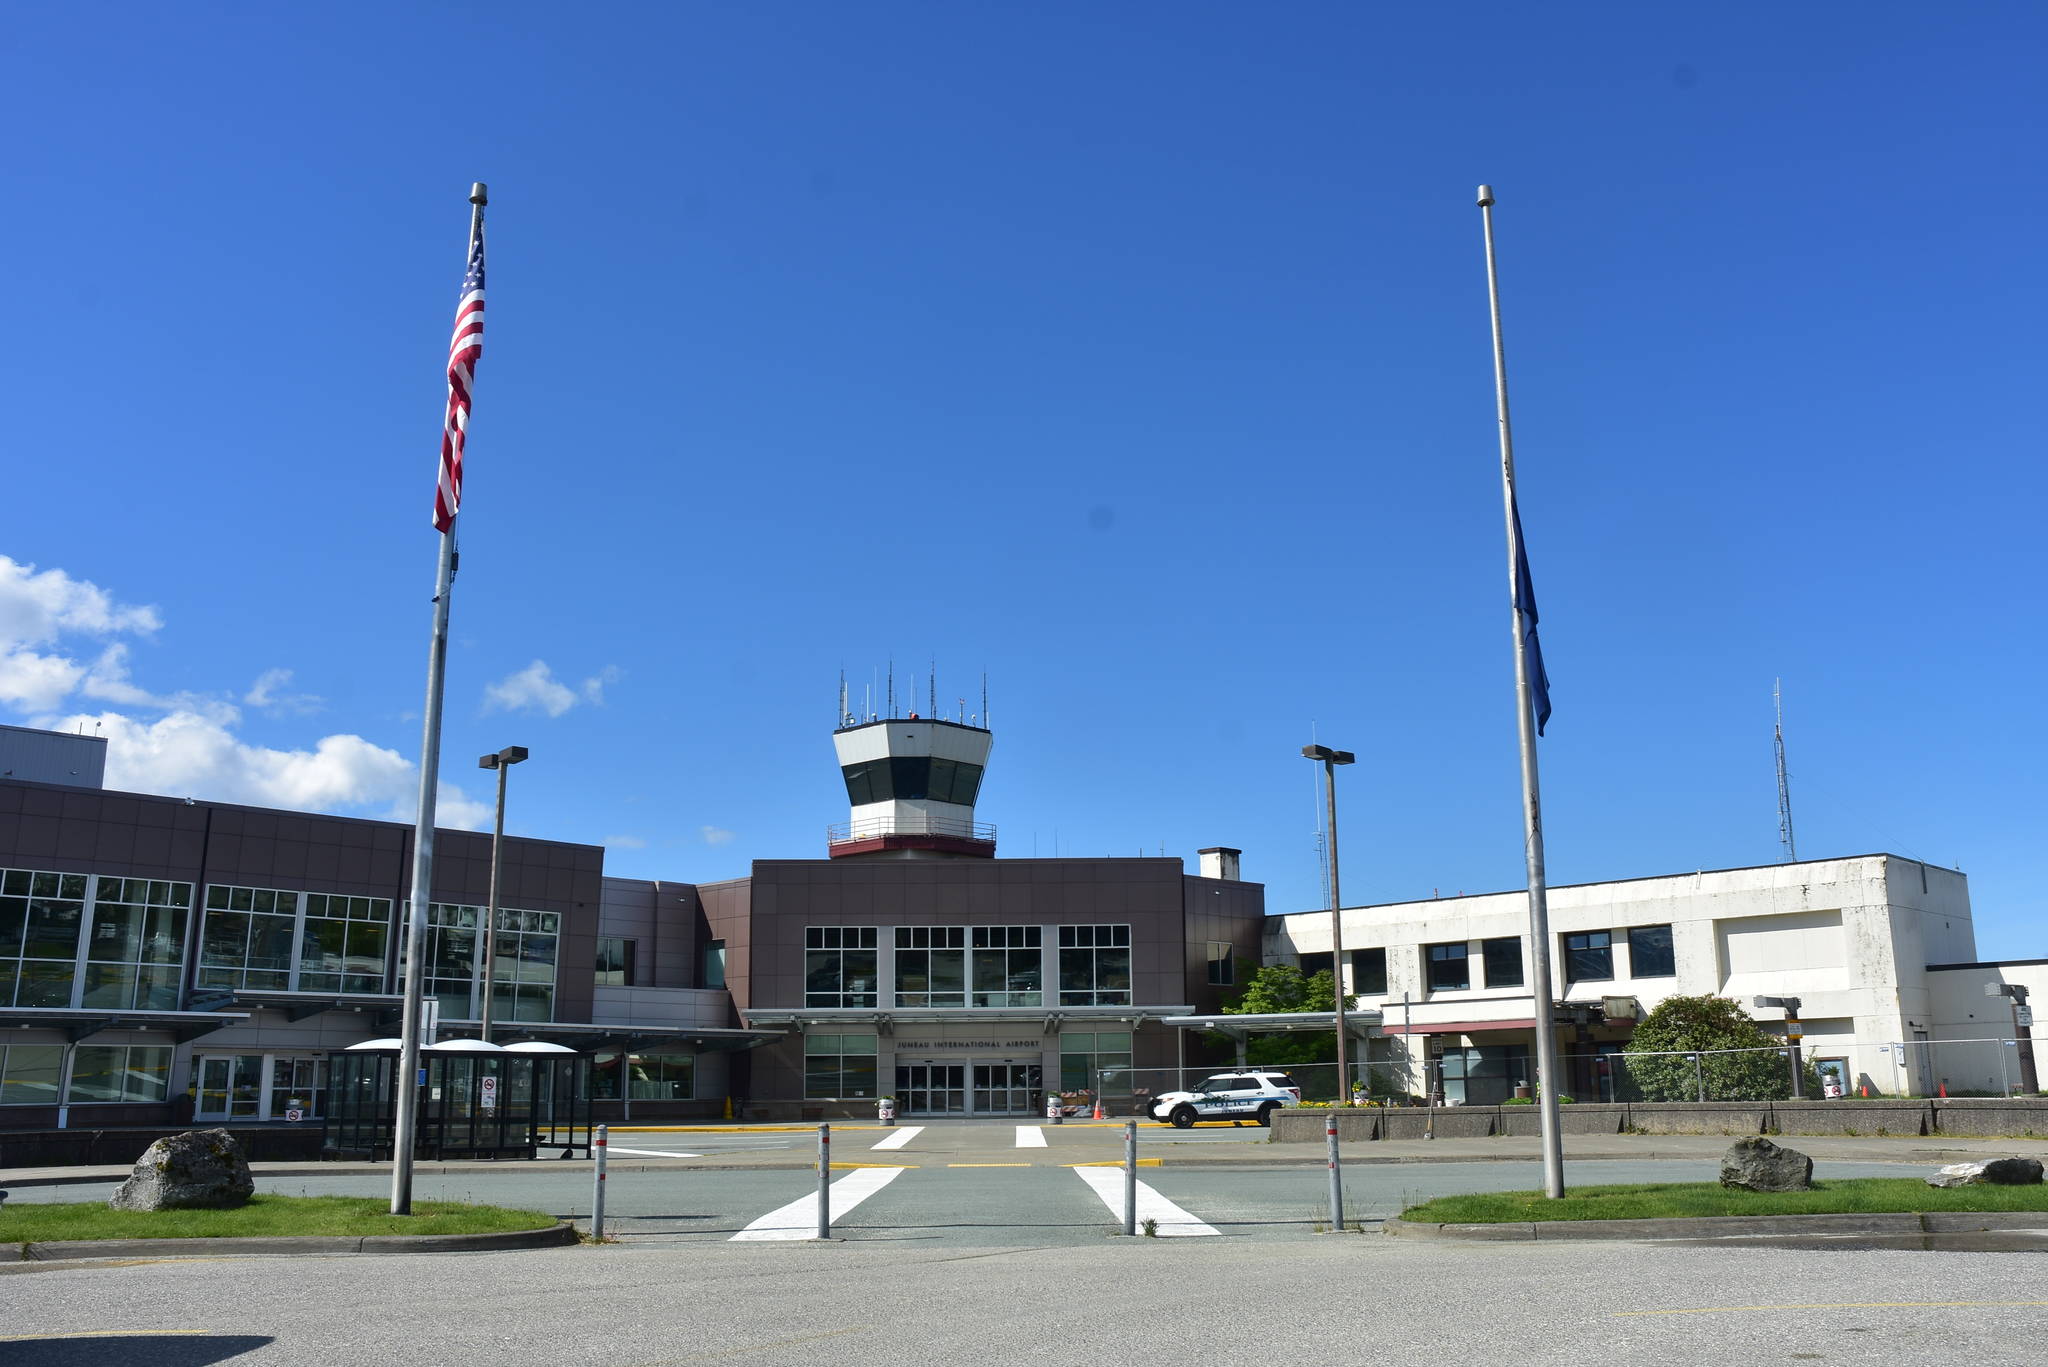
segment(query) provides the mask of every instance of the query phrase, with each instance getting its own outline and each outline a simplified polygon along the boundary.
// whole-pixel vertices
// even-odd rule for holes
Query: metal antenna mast
[[[1774,706],[1775,714],[1774,741],[1781,841],[1784,851],[1784,862],[1797,862],[1796,848],[1787,774],[1784,743],[1781,680],[1774,679]]]

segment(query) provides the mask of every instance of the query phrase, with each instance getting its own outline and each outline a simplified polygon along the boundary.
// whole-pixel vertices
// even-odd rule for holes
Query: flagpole
[[[456,518],[452,510],[440,535],[423,731],[410,903],[406,929],[404,993],[400,1052],[394,1083],[396,1097],[390,1213],[398,1216],[411,1214],[415,1137],[417,1126],[418,1077],[424,978],[424,953],[428,906],[431,899],[436,803],[450,601],[455,570]],[[487,202],[487,186],[475,182],[469,199],[472,205],[468,259],[474,258]]]
[[[1519,743],[1524,815],[1530,942],[1530,987],[1534,1002],[1539,1108],[1546,1196],[1555,1199],[1564,1196],[1557,1057],[1535,715],[1527,637],[1521,605],[1523,570],[1526,560],[1516,506],[1514,461],[1492,217],[1495,198],[1490,186],[1481,185],[1477,197],[1483,221],[1491,320],[1511,596]]]

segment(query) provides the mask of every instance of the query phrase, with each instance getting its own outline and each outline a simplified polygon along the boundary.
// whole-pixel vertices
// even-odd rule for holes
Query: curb
[[[53,1241],[0,1245],[0,1262],[47,1262],[75,1260],[241,1256],[276,1256],[514,1251],[575,1245],[580,1237],[572,1223],[560,1220],[552,1228],[466,1235],[287,1236],[261,1237],[175,1238]]]
[[[1389,1236],[1426,1240],[1497,1242],[1508,1241],[1565,1242],[1603,1240],[1653,1240],[1776,1239],[1824,1236],[1832,1240],[1921,1238],[2009,1231],[2039,1231],[2048,1235],[2048,1212],[1933,1212],[1919,1213],[1703,1217],[1626,1220],[1511,1222],[1487,1224],[1432,1224],[1387,1218],[1382,1231]]]

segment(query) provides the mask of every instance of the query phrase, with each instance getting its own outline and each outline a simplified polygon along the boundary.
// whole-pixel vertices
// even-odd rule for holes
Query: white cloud
[[[556,679],[545,662],[537,659],[528,666],[485,688],[485,710],[538,711],[557,718],[574,706],[578,699],[574,691]]]
[[[90,582],[73,579],[59,569],[40,571],[0,554],[0,648],[54,642],[62,632],[78,632],[102,636],[118,633],[150,634],[160,628],[161,620],[155,607],[117,604],[106,592]]]
[[[641,837],[625,834],[605,836],[601,842],[606,848],[616,849],[637,850],[646,848],[648,842]]]
[[[369,807],[392,819],[411,819],[417,810],[417,770],[412,760],[353,734],[328,735],[308,749],[277,749],[243,743],[219,718],[181,710],[147,722],[113,711],[64,717],[58,729],[73,730],[89,725],[109,740],[106,785],[113,789],[312,811]],[[492,818],[492,805],[469,797],[454,785],[441,785],[436,801],[436,821],[441,826],[475,829]]]
[[[607,666],[597,674],[583,680],[577,688],[573,688],[555,677],[545,661],[537,659],[526,667],[485,688],[484,710],[544,712],[548,717],[559,717],[581,702],[602,706],[605,687],[623,676],[617,666]]]
[[[25,711],[38,712],[55,708],[76,688],[85,675],[85,668],[66,658],[23,650],[8,650],[0,645],[0,701]]]
[[[322,709],[325,700],[316,695],[287,693],[281,690],[293,679],[294,671],[282,668],[271,668],[260,675],[242,699],[245,704],[261,709],[273,715],[293,714],[309,715]]]
[[[729,844],[736,838],[733,831],[717,827],[713,825],[705,825],[700,827],[701,837],[707,845],[718,846]]]

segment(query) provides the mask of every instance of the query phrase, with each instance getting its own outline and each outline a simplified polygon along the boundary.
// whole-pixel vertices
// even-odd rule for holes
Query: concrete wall
[[[1559,1107],[1564,1133],[1725,1134],[1912,1136],[2048,1137],[2048,1098],[2005,1100],[1909,1100],[1747,1103],[1636,1103],[1578,1104]],[[1339,1111],[1340,1139],[1420,1139],[1430,1132],[1443,1139],[1537,1134],[1541,1125],[1534,1106],[1469,1106],[1445,1108],[1367,1108]],[[1288,1108],[1274,1114],[1271,1143],[1323,1143],[1328,1111],[1310,1108]]]

